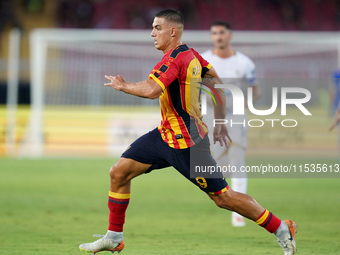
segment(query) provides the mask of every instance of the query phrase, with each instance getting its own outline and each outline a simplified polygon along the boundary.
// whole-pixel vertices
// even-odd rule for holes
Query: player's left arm
[[[114,76],[107,76],[106,74],[105,78],[107,78],[110,82],[103,85],[112,87],[119,91],[120,91],[136,96],[145,98],[154,99],[158,98],[162,93],[162,87],[158,85],[158,83],[152,79],[147,80],[138,82],[136,83],[130,83],[126,82],[124,78],[120,75]]]
[[[224,90],[220,88],[215,88],[215,84],[223,84],[222,80],[219,77],[215,69],[211,65],[211,67],[205,74],[204,78],[207,79],[207,83],[204,79],[204,83],[214,88],[217,93],[217,95],[214,93],[211,94],[214,96],[215,102],[220,102],[220,98],[221,100],[222,105],[218,104],[214,105],[214,115],[215,119],[224,119],[226,115],[226,98]]]
[[[208,78],[209,80],[208,85],[214,87],[215,90],[217,94],[216,96],[213,92],[212,94],[215,98],[215,102],[220,102],[219,98],[220,99],[222,104],[217,103],[214,107],[214,115],[215,119],[225,119],[226,113],[226,96],[224,90],[220,88],[215,88],[215,84],[223,84],[222,80],[219,77],[215,69],[211,66],[211,67],[205,74],[204,78]],[[224,146],[228,147],[228,142],[226,138],[231,142],[232,142],[232,140],[229,135],[227,127],[225,124],[217,124],[214,128],[213,135],[214,143],[219,142],[221,146],[226,145]]]
[[[203,78],[203,83],[207,83],[210,86],[214,88],[217,94],[211,93],[217,103],[221,100],[221,104],[214,105],[214,115],[215,119],[225,119],[226,113],[226,96],[224,90],[220,88],[215,88],[215,84],[223,84],[222,80],[219,77],[216,71],[202,56],[192,49],[196,57],[202,65],[203,69],[202,75],[204,79]],[[226,138],[232,143],[232,139],[230,138],[226,124],[218,124],[214,126],[213,135],[214,144],[218,141],[222,147],[224,145],[228,148],[228,142]]]

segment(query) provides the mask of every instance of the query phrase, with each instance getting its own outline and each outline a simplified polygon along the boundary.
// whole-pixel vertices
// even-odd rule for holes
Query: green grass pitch
[[[78,245],[85,242],[91,242],[95,240],[92,234],[102,234],[106,233],[108,216],[107,201],[109,183],[108,172],[115,159],[55,159],[33,160],[0,159],[0,254],[50,255],[55,254],[71,255],[86,254],[79,251]],[[176,254],[195,255],[268,254],[284,254],[272,235],[268,234],[265,230],[248,220],[245,228],[232,228],[230,222],[230,212],[217,208],[209,198],[197,188],[179,175],[174,169],[169,168],[141,176],[132,182],[132,198],[128,209],[124,233],[126,246],[121,255],[149,255]],[[297,236],[298,254],[340,254],[340,192],[339,179],[276,179],[249,179],[248,193],[256,198],[259,203],[282,219],[291,218],[299,225]],[[301,160],[296,159],[289,163],[306,163],[307,159]],[[106,251],[98,254],[111,254]],[[328,162],[337,163],[336,159]],[[252,158],[247,163],[251,164]]]

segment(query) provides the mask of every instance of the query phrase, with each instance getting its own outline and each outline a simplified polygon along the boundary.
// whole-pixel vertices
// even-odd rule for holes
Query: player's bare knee
[[[234,211],[234,208],[235,204],[233,198],[228,194],[222,194],[218,196],[213,200],[218,207],[232,211]]]
[[[231,203],[227,201],[220,199],[216,201],[215,202],[215,203],[218,207],[232,211],[233,211],[233,207]]]
[[[109,175],[110,173],[110,179],[112,180],[116,178],[117,166],[115,165],[113,165],[110,169]]]
[[[219,207],[222,208],[224,208],[223,205],[224,207],[223,201],[221,199],[218,199],[214,200],[215,204]]]
[[[111,182],[122,184],[123,183],[128,182],[126,174],[124,174],[122,170],[119,168],[117,164],[114,164],[110,169],[110,176]]]

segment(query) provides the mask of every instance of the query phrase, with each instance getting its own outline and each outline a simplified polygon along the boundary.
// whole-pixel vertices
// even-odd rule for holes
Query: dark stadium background
[[[209,29],[210,24],[217,19],[228,20],[234,30],[273,31],[338,31],[340,27],[340,0],[209,0],[188,0],[184,1],[176,0],[146,0],[142,1],[130,0],[126,1],[102,0],[0,0],[0,104],[4,104],[6,99],[6,63],[8,48],[8,33],[12,27],[18,27],[23,30],[21,71],[19,97],[19,103],[25,104],[29,103],[28,60],[28,35],[31,29],[39,27],[54,28],[89,28],[98,29],[102,28],[123,29],[149,29],[154,14],[164,8],[177,8],[184,14],[186,29],[198,30]]]

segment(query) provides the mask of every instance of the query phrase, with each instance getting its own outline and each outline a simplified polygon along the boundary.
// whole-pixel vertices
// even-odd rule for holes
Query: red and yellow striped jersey
[[[153,79],[162,87],[163,92],[160,98],[160,104],[162,119],[161,124],[158,128],[164,141],[171,147],[177,149],[185,149],[195,144],[204,138],[208,131],[207,126],[203,123],[200,108],[200,89],[199,89],[201,78],[212,66],[195,51],[184,43],[166,53],[162,59],[153,69],[148,78]]]

